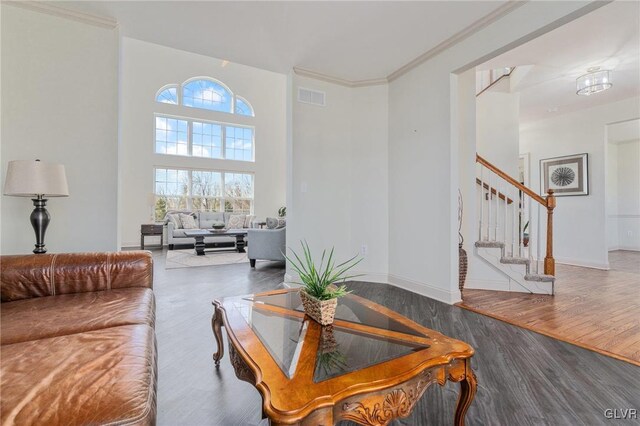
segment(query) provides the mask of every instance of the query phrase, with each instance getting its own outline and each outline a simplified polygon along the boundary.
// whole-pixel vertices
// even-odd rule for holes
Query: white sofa
[[[238,213],[220,212],[188,212],[183,211],[179,212],[168,212],[164,222],[167,224],[167,238],[169,249],[172,250],[177,246],[185,245],[192,248],[195,242],[194,238],[185,236],[185,231],[192,231],[195,229],[188,229],[176,228],[174,223],[168,219],[168,215],[178,213],[193,214],[195,217],[195,221],[199,229],[212,229],[213,224],[217,222],[224,222],[225,226],[229,221],[230,216]],[[205,237],[205,244],[214,247],[234,247],[236,242],[235,237],[213,236],[211,237]],[[250,216],[249,224],[245,220],[245,229],[251,224],[251,220],[253,220],[253,216]]]

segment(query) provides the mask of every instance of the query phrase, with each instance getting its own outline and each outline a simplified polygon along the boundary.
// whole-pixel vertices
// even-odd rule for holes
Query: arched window
[[[177,91],[177,86],[170,86],[160,90],[156,96],[156,101],[158,102],[170,104],[178,104]]]
[[[232,113],[232,103],[233,95],[230,90],[218,82],[212,80],[198,79],[187,83],[183,85],[182,102],[184,106],[206,109],[216,111]]]
[[[239,96],[236,96],[235,109],[235,113],[241,115],[250,116],[254,116],[254,112],[252,106],[243,98]]]
[[[254,189],[254,175],[239,167],[239,162],[255,162],[255,128],[250,117],[255,117],[253,107],[245,98],[235,95],[224,83],[208,77],[196,77],[181,83],[164,85],[156,94],[156,102],[175,105],[176,107],[162,107],[160,112],[155,112],[154,153],[164,155],[162,168],[154,168],[155,180],[155,213],[158,220],[162,220],[168,209],[188,209],[204,211],[220,211],[247,214],[253,213]],[[215,160],[219,162],[210,164],[216,169],[198,169],[189,167],[189,162],[183,159],[174,161],[171,156],[193,157]],[[195,117],[182,107],[197,108],[215,112],[200,111]],[[230,160],[222,171],[218,165],[220,160]],[[246,117],[221,117],[220,112]],[[196,160],[195,167],[201,167],[203,160]]]

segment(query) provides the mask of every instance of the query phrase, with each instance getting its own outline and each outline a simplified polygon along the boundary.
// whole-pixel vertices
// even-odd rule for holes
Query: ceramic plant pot
[[[326,300],[320,300],[308,294],[304,290],[300,290],[300,295],[303,305],[305,313],[315,321],[322,325],[329,325],[333,323],[337,304],[337,298]]]

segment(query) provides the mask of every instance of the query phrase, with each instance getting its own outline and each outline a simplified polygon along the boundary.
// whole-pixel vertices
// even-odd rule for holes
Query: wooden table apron
[[[212,355],[217,368],[224,353],[221,326],[226,328],[229,344],[230,359],[237,377],[254,385],[259,391],[263,400],[263,418],[268,416],[272,425],[331,425],[342,420],[350,420],[363,425],[385,425],[395,419],[409,416],[414,406],[430,385],[437,383],[442,386],[448,381],[460,382],[461,386],[455,413],[454,424],[458,426],[464,425],[466,413],[474,398],[477,387],[476,377],[469,364],[474,350],[465,343],[447,337],[417,324],[384,307],[364,299],[359,298],[397,321],[411,324],[412,328],[425,333],[429,338],[406,335],[402,336],[405,341],[413,340],[417,343],[427,341],[430,346],[429,350],[437,354],[432,358],[424,358],[423,350],[318,383],[310,383],[314,370],[317,347],[306,342],[318,342],[321,327],[311,321],[306,333],[296,373],[291,379],[286,378],[267,350],[254,334],[249,325],[235,328],[229,325],[246,323],[238,311],[225,309],[224,303],[215,300],[212,327],[218,350]],[[296,394],[288,394],[285,389],[305,389],[305,394],[315,394],[308,389],[310,385],[317,389],[317,395],[294,407],[285,407]],[[303,312],[294,312],[284,308],[259,304],[252,308],[299,318],[304,318]],[[374,328],[367,325],[335,320],[336,327],[346,324],[351,328],[365,332]],[[415,366],[409,370],[397,373],[399,366],[392,363],[401,359]],[[390,338],[402,333],[378,329],[378,335],[385,335]],[[276,290],[265,294],[285,293],[291,290]],[[390,369],[393,373],[381,376],[380,371]],[[248,352],[252,353],[261,365],[252,359]]]

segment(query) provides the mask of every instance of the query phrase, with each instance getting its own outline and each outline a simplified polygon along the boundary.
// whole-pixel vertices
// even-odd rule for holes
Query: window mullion
[[[222,159],[226,159],[226,142],[227,136],[226,132],[227,126],[222,125],[221,127],[222,129],[221,134],[222,132]]]
[[[192,186],[192,170],[188,170],[187,173],[188,178],[187,193],[187,206],[188,210],[193,210],[192,205],[193,207],[192,193],[193,195]]]
[[[221,197],[221,207],[223,212],[227,211],[226,210],[226,190],[225,192],[226,184],[225,179],[226,173],[222,172],[221,173],[222,188]]]
[[[191,158],[193,155],[193,120],[187,120],[188,125],[187,126],[187,138],[188,150],[188,154]]]

